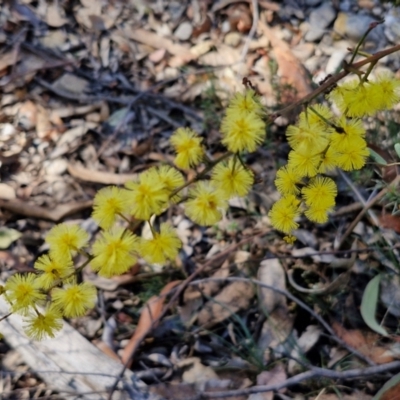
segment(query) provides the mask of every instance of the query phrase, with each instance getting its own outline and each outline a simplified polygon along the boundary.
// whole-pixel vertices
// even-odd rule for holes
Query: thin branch
[[[308,103],[312,101],[316,97],[332,87],[335,84],[351,72],[344,70],[328,79],[327,81],[303,98],[293,103],[270,116],[271,122],[280,116],[287,114],[298,107]],[[390,48],[380,51],[369,57],[356,63],[352,64],[352,67],[358,69],[365,65],[372,63],[384,57],[400,50],[400,44],[397,45]]]
[[[345,371],[335,371],[316,367],[309,371],[301,373],[290,378],[281,383],[270,385],[260,385],[245,389],[234,390],[222,392],[202,393],[199,398],[201,399],[224,398],[238,396],[244,396],[256,393],[262,393],[279,390],[294,385],[298,384],[308,379],[319,378],[323,377],[333,379],[339,379],[343,380],[371,376],[397,369],[400,369],[400,361],[395,361],[386,364],[368,367],[363,369],[353,369]]]
[[[337,249],[340,249],[343,245],[348,236],[350,235],[355,227],[369,209],[375,205],[378,201],[382,199],[391,188],[396,187],[400,180],[400,175],[398,175],[389,185],[381,190],[375,197],[368,201],[360,212],[347,229],[341,238],[337,246]]]
[[[254,36],[256,32],[259,18],[258,5],[258,1],[256,0],[251,0],[252,8],[252,13],[253,13],[252,17],[253,21],[252,22],[252,26],[248,34],[240,56],[240,62],[244,61],[249,49],[250,43]]]
[[[338,337],[329,324],[319,315],[313,310],[309,306],[286,290],[275,287],[264,283],[258,280],[248,278],[238,277],[228,277],[226,278],[205,278],[191,282],[190,285],[194,285],[205,282],[250,282],[260,286],[264,288],[272,290],[287,297],[309,313],[319,322],[332,337],[333,340],[351,353],[352,353],[365,362],[370,365],[375,365],[375,363],[367,357],[346,343],[345,341]]]

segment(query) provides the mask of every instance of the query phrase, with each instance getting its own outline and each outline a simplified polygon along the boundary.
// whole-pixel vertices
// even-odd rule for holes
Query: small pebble
[[[193,31],[193,27],[189,22],[185,21],[181,23],[175,31],[174,34],[175,37],[182,41],[187,41],[191,36]]]
[[[45,170],[47,175],[59,176],[66,172],[68,167],[68,164],[66,160],[62,158],[52,160],[44,161],[43,164]]]
[[[366,31],[369,26],[372,22],[376,22],[376,20],[368,15],[354,14],[349,14],[340,12],[334,24],[334,31],[342,37],[347,37],[356,42],[359,41]],[[372,42],[382,48],[384,39],[383,29],[381,25],[379,25],[369,33],[367,41]]]
[[[384,30],[384,32],[386,36],[391,42],[396,43],[400,40],[400,8],[395,8],[391,10],[390,10],[388,14],[389,15],[385,15]]]
[[[238,32],[230,32],[226,34],[224,38],[224,43],[231,47],[237,47],[240,43],[242,39],[242,35]]]
[[[321,38],[324,34],[329,25],[332,23],[335,18],[336,14],[335,10],[330,3],[323,3],[321,6],[311,12],[309,19],[309,29],[306,34],[304,38],[305,40],[310,42],[315,41]]]
[[[299,59],[299,60],[304,62],[306,60],[313,55],[313,54],[315,50],[315,45],[312,43],[301,43],[292,49],[293,54]]]

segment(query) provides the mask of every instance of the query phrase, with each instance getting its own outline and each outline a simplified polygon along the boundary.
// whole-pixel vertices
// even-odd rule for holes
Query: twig
[[[249,49],[250,43],[254,36],[256,32],[259,18],[258,5],[258,1],[256,0],[251,0],[252,7],[252,11],[253,15],[252,16],[253,20],[252,22],[252,26],[248,34],[240,56],[240,62],[244,61]]]
[[[360,212],[347,229],[340,240],[337,246],[337,249],[340,249],[349,235],[350,235],[357,224],[362,218],[368,210],[372,207],[380,200],[384,197],[389,190],[397,185],[400,181],[400,175],[398,175],[389,185],[381,190],[375,197],[368,201]]]
[[[275,391],[295,385],[309,379],[325,377],[326,378],[343,380],[371,376],[400,368],[400,361],[396,361],[381,365],[368,367],[363,369],[353,369],[345,371],[334,371],[327,369],[314,367],[309,371],[301,373],[290,378],[281,383],[269,385],[260,385],[245,389],[234,390],[216,393],[216,392],[200,394],[199,398],[201,399],[224,398],[238,396],[244,396],[256,393],[261,393]]]
[[[235,244],[229,247],[209,260],[203,264],[187,278],[176,288],[175,288],[170,292],[174,292],[170,300],[161,313],[158,317],[153,320],[150,330],[164,317],[171,308],[175,302],[183,292],[190,283],[192,281],[202,272],[208,267],[214,263],[215,261],[228,255],[237,248],[253,240],[257,237],[265,235],[266,231],[262,231],[252,235],[251,237],[246,238]],[[125,363],[123,369],[121,370],[109,392],[108,400],[111,400],[113,394],[116,389],[119,382],[122,378],[128,366],[131,362],[137,350],[138,346],[145,338],[148,335],[149,331],[145,331],[139,341],[137,341],[138,345],[132,349],[132,352],[129,358]]]
[[[348,345],[345,341],[338,337],[328,323],[319,315],[313,310],[309,306],[286,290],[275,287],[264,283],[258,280],[248,278],[238,277],[229,277],[225,278],[206,278],[191,282],[191,285],[194,285],[205,282],[225,282],[223,281],[232,282],[250,282],[260,286],[264,288],[272,290],[287,297],[309,313],[326,329],[332,337],[333,340],[346,349],[351,353],[352,353],[370,365],[375,365],[375,363],[352,347]]]
[[[337,171],[341,177],[343,179],[353,192],[356,197],[361,203],[363,207],[365,207],[368,201],[364,199],[364,198],[360,192],[348,176],[342,170],[338,169],[337,170]],[[367,212],[370,218],[372,223],[376,226],[379,226],[379,221],[377,217],[374,212],[370,209]]]
[[[271,122],[280,116],[287,114],[298,107],[304,105],[308,103],[320,94],[324,93],[325,91],[329,89],[335,84],[351,72],[347,70],[343,70],[343,71],[333,76],[320,86],[307,95],[301,99],[293,103],[270,116],[270,120]],[[352,64],[352,67],[358,69],[365,65],[369,64],[378,60],[384,57],[400,50],[400,44],[397,45],[390,48],[380,51],[369,57],[356,63]]]

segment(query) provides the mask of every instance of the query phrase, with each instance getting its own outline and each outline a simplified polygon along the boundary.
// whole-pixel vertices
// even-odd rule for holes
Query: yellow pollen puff
[[[173,260],[177,255],[182,244],[173,227],[169,223],[161,224],[160,231],[155,233],[152,239],[141,239],[139,245],[139,251],[141,256],[149,263],[164,263],[168,260]]]
[[[50,246],[50,255],[52,258],[61,262],[71,259],[71,257],[77,253],[77,251],[83,248],[87,245],[89,238],[89,234],[83,229],[80,226],[62,223],[53,227],[48,233],[45,240]]]
[[[307,186],[302,189],[302,194],[305,204],[311,207],[322,207],[326,209],[332,207],[335,203],[335,198],[337,194],[337,188],[335,183],[332,179],[324,177],[318,176],[309,182]]]
[[[54,306],[60,309],[65,317],[70,318],[83,316],[88,310],[93,308],[96,302],[97,292],[95,286],[89,283],[83,282],[85,283],[69,285],[63,288],[55,288],[52,292],[52,298]]]
[[[226,209],[228,205],[225,195],[218,190],[212,183],[206,181],[202,181],[197,183],[195,187],[189,193],[191,199],[185,203],[185,211],[188,217],[198,224],[206,226],[216,224],[222,217],[222,211]]]
[[[32,313],[27,317],[26,322],[24,329],[25,333],[31,338],[35,340],[41,340],[47,336],[54,338],[57,331],[61,330],[63,323],[62,316],[59,310],[53,306],[49,306],[44,312],[36,313]]]
[[[300,191],[297,185],[301,182],[302,177],[297,171],[292,168],[288,166],[283,166],[277,171],[276,178],[274,183],[278,190],[282,195],[293,194],[298,194]]]
[[[300,214],[299,209],[299,205],[300,201],[293,195],[289,195],[280,199],[274,203],[268,215],[269,215],[272,224],[277,230],[281,231],[286,234],[290,234],[293,230],[298,228],[298,224],[295,220]]]
[[[119,215],[129,214],[129,209],[128,192],[115,186],[110,186],[100,189],[96,194],[93,204],[93,210],[92,217],[102,229],[110,229]]]
[[[212,172],[212,177],[211,181],[214,185],[216,187],[229,198],[233,196],[243,196],[247,195],[253,183],[253,173],[247,169],[245,169],[238,159],[232,158],[226,163],[220,163],[215,166]]]
[[[244,115],[254,113],[260,116],[263,114],[263,107],[261,103],[259,98],[254,91],[250,89],[245,91],[244,93],[236,93],[230,101],[225,114],[239,115],[237,114]]]
[[[109,277],[120,275],[126,272],[136,263],[137,259],[135,255],[137,251],[137,238],[132,233],[121,228],[114,228],[110,231],[106,232],[102,232],[101,236],[94,243],[92,247],[92,251],[94,258],[89,262],[93,270],[98,272],[100,276]]]
[[[186,169],[197,166],[202,160],[204,156],[205,152],[203,147],[201,143],[202,139],[196,132],[188,128],[178,128],[173,134],[170,139],[170,142],[174,148],[177,154],[174,162],[177,167],[182,169]]]
[[[262,144],[265,138],[265,129],[266,129],[264,121],[254,112],[247,114],[240,114],[236,115],[231,113],[227,114],[224,118],[221,125],[222,138],[222,142],[230,152],[236,153],[244,151],[253,152],[257,149],[258,146]]]
[[[149,220],[153,213],[157,215],[164,211],[165,207],[168,203],[169,195],[164,183],[160,180],[159,176],[155,170],[151,170],[141,173],[137,182],[127,182],[125,185],[128,190],[127,193],[127,197],[130,203],[130,213],[136,218],[142,220]]]
[[[291,151],[289,154],[289,158],[288,167],[294,170],[303,177],[312,177],[316,175],[320,165],[321,159],[321,153],[314,153],[307,151],[301,150],[296,151]]]

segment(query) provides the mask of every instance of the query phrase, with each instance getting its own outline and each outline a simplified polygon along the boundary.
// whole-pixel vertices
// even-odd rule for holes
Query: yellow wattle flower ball
[[[153,264],[156,263],[164,263],[168,260],[173,260],[177,255],[182,244],[174,228],[169,223],[163,223],[160,228],[160,232],[155,232],[152,239],[141,239],[139,245],[139,253],[146,261]]]
[[[11,306],[11,311],[25,314],[30,307],[38,305],[45,300],[45,295],[40,290],[40,288],[36,281],[36,274],[31,273],[23,274],[19,274],[17,273],[7,279],[4,288],[4,295],[6,300]]]
[[[317,206],[310,206],[304,213],[307,218],[311,221],[317,223],[324,223],[328,221],[328,213],[331,209],[331,207],[324,207],[323,205],[319,205]]]
[[[274,182],[277,189],[280,194],[284,195],[293,194],[297,194],[301,191],[297,185],[301,182],[302,178],[301,174],[296,170],[287,165],[282,167],[277,171],[276,178]]]
[[[236,153],[244,151],[253,152],[257,149],[258,146],[262,144],[265,138],[266,128],[264,121],[254,112],[246,114],[239,114],[237,115],[230,113],[225,116],[221,124],[222,142],[230,152]]]
[[[274,203],[271,209],[268,214],[272,225],[278,230],[286,234],[290,235],[293,230],[298,228],[298,223],[294,220],[300,215],[299,208],[300,201],[293,195],[288,195],[280,199]]]
[[[230,158],[228,162],[216,164],[212,172],[211,183],[221,191],[221,193],[225,194],[227,198],[231,198],[233,196],[243,196],[247,195],[254,181],[252,172],[247,169],[245,169],[238,159]]]
[[[130,213],[136,218],[142,220],[149,220],[153,214],[159,215],[164,209],[168,202],[169,196],[168,190],[166,188],[164,183],[160,181],[158,174],[155,170],[149,170],[140,174],[138,181],[134,182],[127,182],[125,185],[128,190],[126,195],[130,206]]]
[[[192,198],[185,203],[185,212],[190,219],[199,224],[206,226],[216,224],[222,217],[222,210],[226,209],[228,204],[227,205],[226,195],[222,194],[211,182],[205,181],[199,181],[188,195]]]
[[[110,229],[119,215],[129,214],[129,202],[126,190],[114,186],[110,186],[100,189],[96,194],[93,203],[93,208],[92,217],[102,229]]]
[[[89,238],[89,234],[83,229],[80,226],[62,223],[53,227],[46,236],[45,241],[50,245],[50,257],[61,262],[65,262],[65,260],[71,259],[71,257],[77,253],[77,251],[83,248],[87,245]]]
[[[160,181],[164,186],[167,191],[169,198],[175,190],[183,186],[185,182],[185,180],[181,172],[180,172],[175,168],[165,165],[156,169],[157,174]],[[180,199],[182,197],[178,194],[171,197],[172,203],[173,202],[178,202]]]
[[[391,73],[383,73],[378,75],[376,79],[372,84],[371,92],[378,104],[379,109],[384,110],[389,110],[393,108],[393,106],[400,102],[400,80],[395,78]]]
[[[137,259],[136,255],[137,249],[137,238],[132,233],[121,228],[116,227],[109,231],[104,231],[98,239],[94,243],[92,247],[92,251],[94,258],[89,262],[93,270],[98,272],[100,276],[109,277],[120,275],[126,272],[136,263]]]
[[[25,333],[31,338],[35,340],[41,340],[47,336],[54,338],[57,331],[61,330],[63,323],[62,317],[60,311],[53,306],[49,306],[44,312],[34,313],[30,314],[27,318],[24,328]]]
[[[88,310],[93,308],[95,304],[97,296],[97,291],[93,284],[86,282],[79,284],[68,285],[63,288],[55,288],[51,294],[54,306],[61,310],[63,315],[68,318],[79,317],[84,315]]]
[[[56,260],[52,259],[49,255],[45,254],[38,258],[34,264],[34,268],[39,271],[36,279],[36,283],[39,287],[44,289],[48,289],[54,285],[61,283],[61,281],[68,277],[72,278],[74,276],[74,272],[73,263],[71,259],[60,260]]]
[[[177,167],[182,169],[186,169],[197,166],[201,162],[203,158],[205,153],[204,149],[202,145],[202,138],[198,136],[196,132],[188,128],[178,128],[173,134],[170,139],[170,142],[174,148],[174,149],[177,154],[175,158],[174,162]]]
[[[237,92],[230,101],[228,106],[226,110],[227,115],[231,114],[236,116],[241,115],[246,115],[252,113],[254,113],[261,117],[264,113],[262,104],[261,104],[259,96],[255,92],[255,91],[250,89],[245,91],[244,93]]]
[[[337,188],[335,182],[331,179],[326,177],[318,176],[311,180],[302,190],[302,194],[305,204],[310,207],[319,208],[323,208],[327,209],[335,205],[335,198],[337,194]]]

